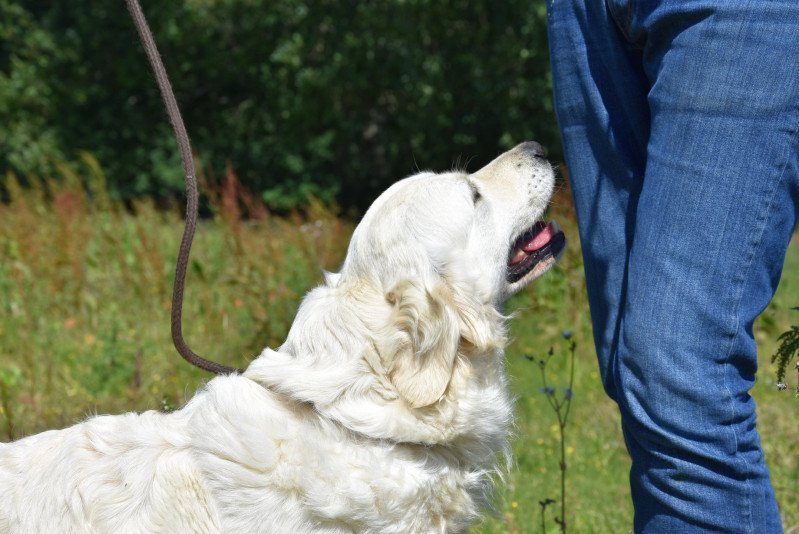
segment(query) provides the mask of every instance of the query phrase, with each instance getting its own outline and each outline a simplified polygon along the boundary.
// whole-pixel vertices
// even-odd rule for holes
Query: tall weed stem
[[[569,353],[569,377],[568,384],[559,395],[557,389],[549,384],[547,374],[547,367],[554,354],[554,348],[550,348],[545,357],[538,360],[538,364],[541,376],[542,386],[541,390],[555,414],[558,422],[558,431],[560,450],[559,468],[560,474],[560,516],[555,518],[555,522],[559,525],[560,532],[565,533],[567,529],[567,502],[566,481],[567,467],[566,429],[568,422],[573,395],[574,373],[574,366],[576,343],[572,338],[572,331],[565,331],[562,336],[568,343],[567,349]],[[546,532],[545,510],[548,505],[556,503],[551,499],[540,500],[542,523],[542,532]],[[532,356],[527,356],[528,360],[534,360]]]

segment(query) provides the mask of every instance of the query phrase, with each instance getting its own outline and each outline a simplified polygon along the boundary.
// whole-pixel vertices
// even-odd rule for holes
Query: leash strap
[[[182,332],[182,309],[187,266],[197,221],[198,199],[196,176],[190,142],[169,80],[143,12],[137,0],[125,0],[156,78],[169,119],[178,144],[184,173],[187,193],[186,220],[177,260],[173,290],[171,318],[171,331],[175,348],[186,361],[202,369],[218,374],[227,374],[244,371],[204,359],[191,350],[184,340]]]

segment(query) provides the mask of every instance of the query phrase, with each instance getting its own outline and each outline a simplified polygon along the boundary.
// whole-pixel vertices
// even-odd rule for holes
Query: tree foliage
[[[200,163],[205,170],[221,174],[229,161],[244,182],[273,205],[287,206],[302,202],[308,194],[362,208],[380,189],[420,167],[441,169],[468,163],[473,169],[519,141],[536,138],[559,155],[550,92],[544,1],[432,0],[346,1],[334,0],[147,0],[142,2],[169,72]],[[0,0],[0,120],[4,124],[0,144],[0,166],[23,175],[49,173],[54,161],[76,159],[80,150],[94,153],[107,172],[112,189],[123,197],[146,195],[169,198],[183,190],[178,154],[150,71],[123,2]]]

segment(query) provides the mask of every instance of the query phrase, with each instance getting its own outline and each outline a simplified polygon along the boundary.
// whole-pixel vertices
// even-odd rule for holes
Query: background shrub
[[[386,185],[416,170],[417,165],[439,169],[469,163],[474,170],[519,141],[535,138],[559,153],[555,120],[552,114],[544,1],[396,0],[381,2],[344,2],[337,0],[186,0],[163,2],[142,1],[169,72],[198,156],[209,175],[222,174],[229,161],[244,183],[273,206],[286,208],[306,201],[308,195],[362,209]],[[0,120],[6,132],[0,138],[0,174],[11,169],[21,176],[53,174],[53,161],[76,160],[81,150],[94,154],[107,174],[112,195],[128,198],[143,196],[170,198],[183,191],[178,154],[154,81],[123,2],[0,0]]]

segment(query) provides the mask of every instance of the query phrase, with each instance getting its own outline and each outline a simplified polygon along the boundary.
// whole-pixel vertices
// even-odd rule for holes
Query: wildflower
[[[562,332],[562,337],[567,340],[571,339],[573,334],[571,330],[566,330]]]
[[[564,398],[567,400],[571,400],[573,396],[573,390],[570,388],[565,388],[564,391]]]
[[[540,391],[544,394],[548,396],[554,395],[555,391],[555,388],[550,386],[546,386],[548,387],[541,388]]]

